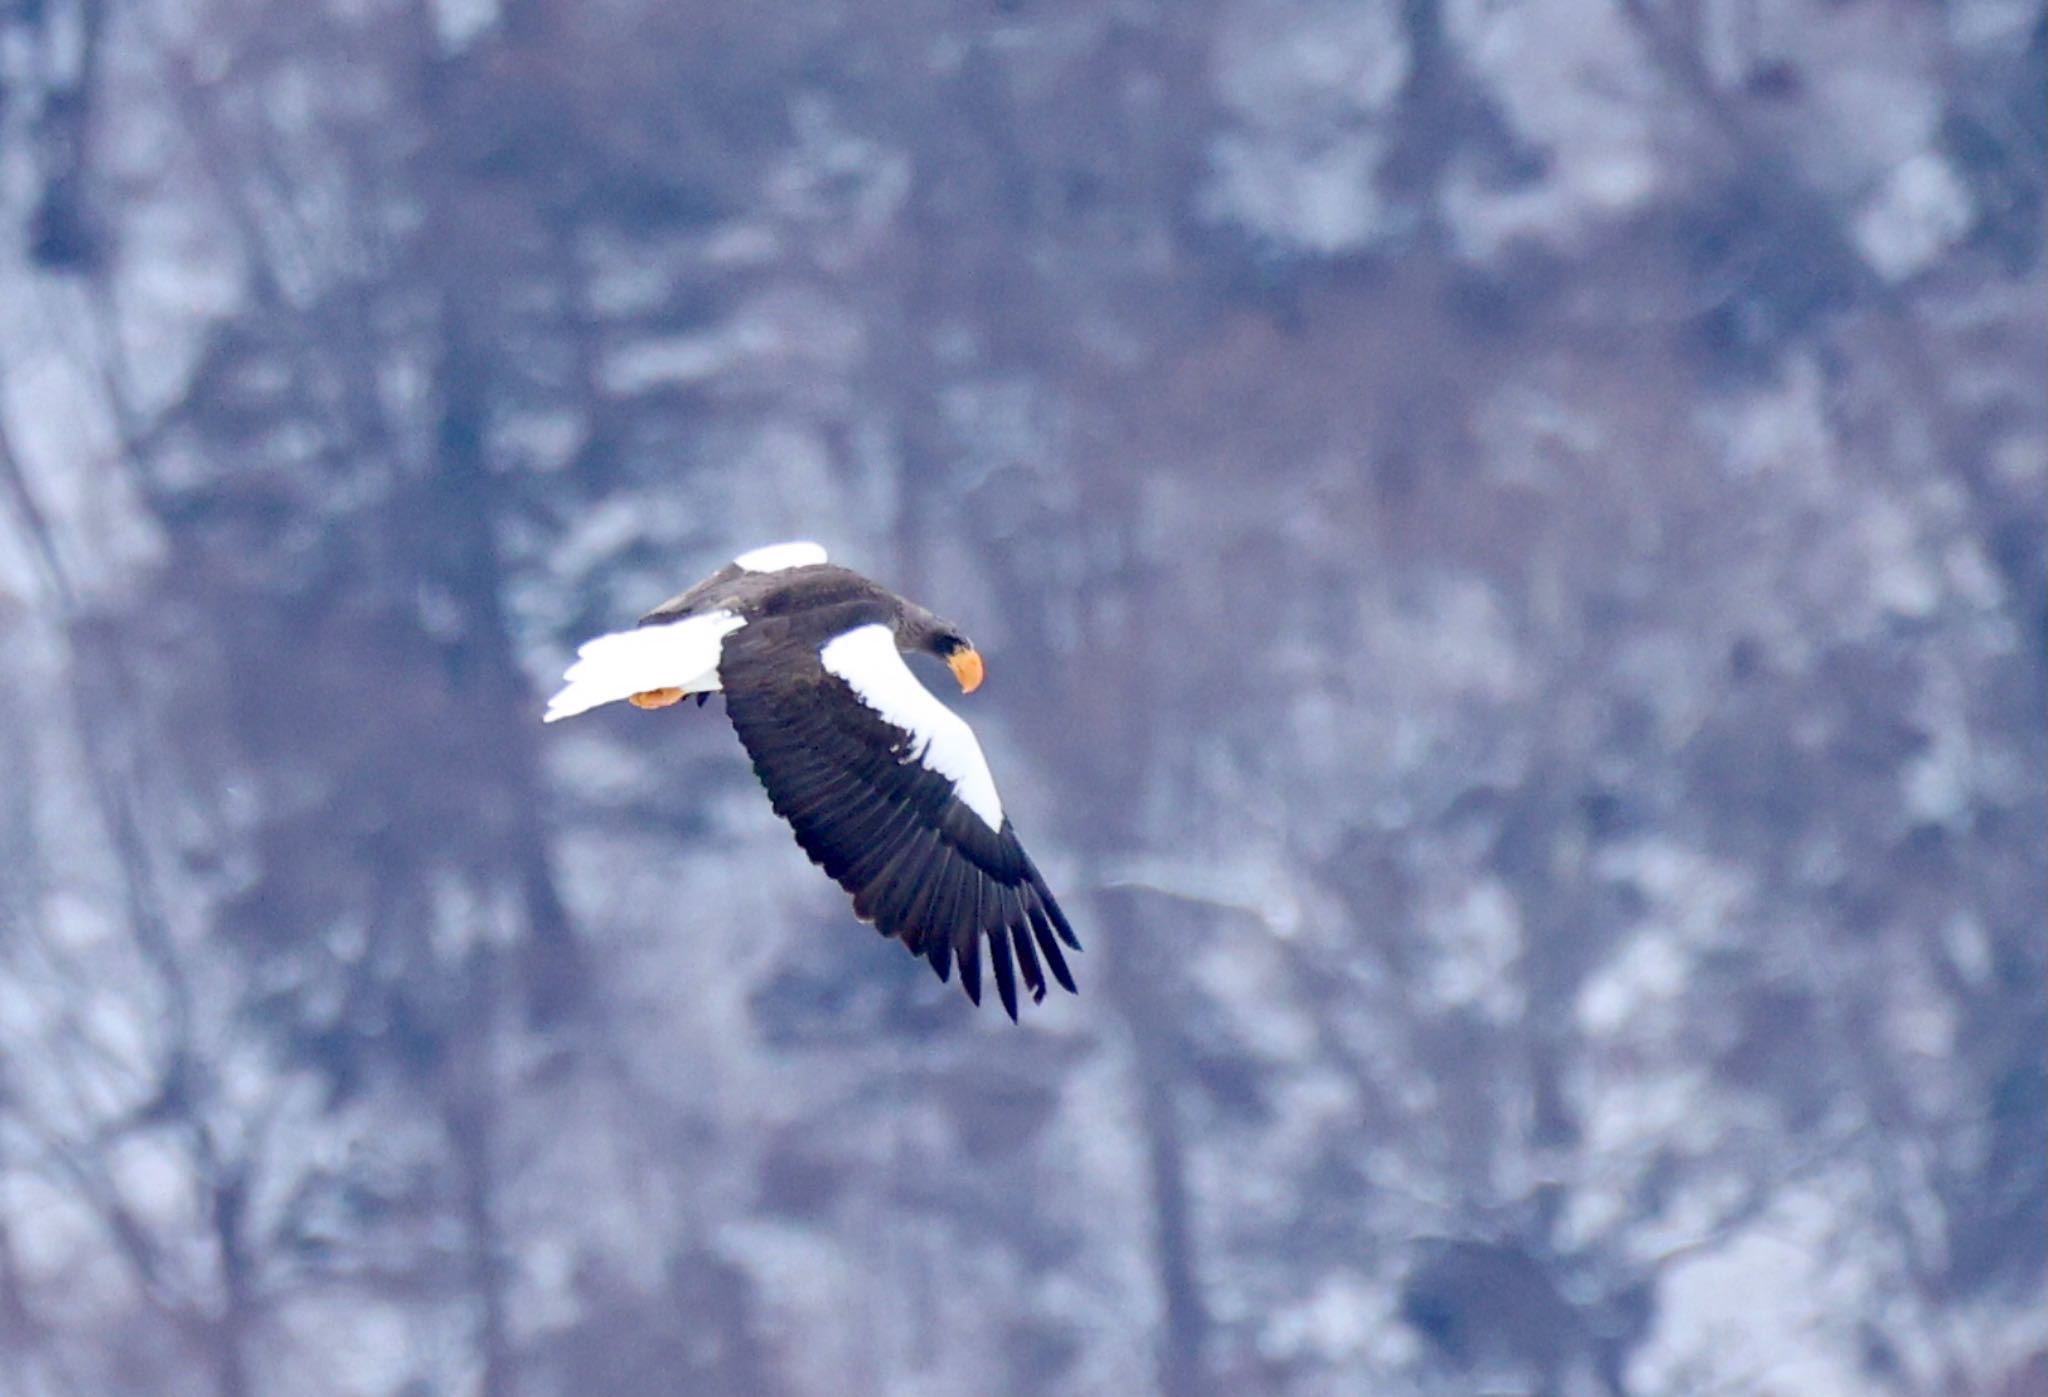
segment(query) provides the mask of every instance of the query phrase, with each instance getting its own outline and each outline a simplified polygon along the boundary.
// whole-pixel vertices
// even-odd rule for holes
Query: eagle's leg
[[[651,709],[668,706],[677,703],[687,696],[684,689],[677,687],[666,687],[634,693],[629,696],[629,702],[638,708]]]

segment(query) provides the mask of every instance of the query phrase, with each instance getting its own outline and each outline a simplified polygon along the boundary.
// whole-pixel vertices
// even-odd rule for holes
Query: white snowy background
[[[898,0],[753,5],[647,0],[12,0],[0,27],[0,1397],[1023,1397],[1507,1397],[2039,1397],[2048,1392],[2048,591],[2043,231],[2048,23],[2040,0]],[[1084,940],[1081,987],[1012,1027],[859,926],[767,808],[717,707],[536,721],[566,656],[746,547],[804,536],[965,624],[991,668],[964,710]]]

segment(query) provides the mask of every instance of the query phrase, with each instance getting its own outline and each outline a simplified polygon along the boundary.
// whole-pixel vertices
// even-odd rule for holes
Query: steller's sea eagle
[[[816,543],[796,542],[755,549],[644,616],[634,629],[599,636],[581,646],[543,717],[549,723],[621,699],[651,709],[722,690],[727,712],[775,809],[792,827],[803,851],[852,894],[855,913],[927,959],[943,982],[956,960],[967,997],[980,1004],[982,938],[1002,1005],[1016,1019],[1018,974],[1035,1002],[1045,998],[1047,973],[1070,993],[1076,988],[1060,945],[1079,950],[1079,942],[1003,809],[984,755],[969,726],[920,684],[902,654],[923,651],[944,660],[966,693],[983,680],[983,661],[959,628],[848,569],[832,565]]]

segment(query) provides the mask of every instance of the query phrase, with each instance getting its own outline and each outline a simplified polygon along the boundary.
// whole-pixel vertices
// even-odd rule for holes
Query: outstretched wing
[[[792,825],[801,848],[852,895],[856,914],[926,958],[943,981],[957,959],[967,996],[980,1003],[982,940],[1004,1009],[1015,1019],[1019,974],[1035,1002],[1045,996],[1047,975],[1070,992],[1076,988],[1060,945],[1080,949],[1074,933],[1002,811],[984,756],[969,727],[920,685],[898,652],[888,626],[867,624],[838,635],[818,649],[772,621],[752,624],[727,638],[720,668],[728,713],[777,812]]]

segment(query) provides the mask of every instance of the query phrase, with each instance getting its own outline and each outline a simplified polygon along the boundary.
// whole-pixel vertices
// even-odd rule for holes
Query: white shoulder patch
[[[760,547],[738,555],[733,562],[743,570],[753,572],[770,572],[823,564],[828,561],[826,551],[820,544],[808,541],[793,541]]]
[[[861,626],[835,637],[820,649],[822,667],[847,683],[864,705],[895,726],[912,734],[910,756],[951,782],[959,798],[993,830],[1001,831],[1004,812],[984,755],[968,724],[929,692],[905,663],[890,627],[880,623]]]
[[[691,694],[721,689],[718,668],[725,636],[746,624],[741,616],[723,610],[599,636],[579,646],[578,657],[564,673],[564,687],[550,699],[543,721],[552,722],[649,690],[678,687]]]

